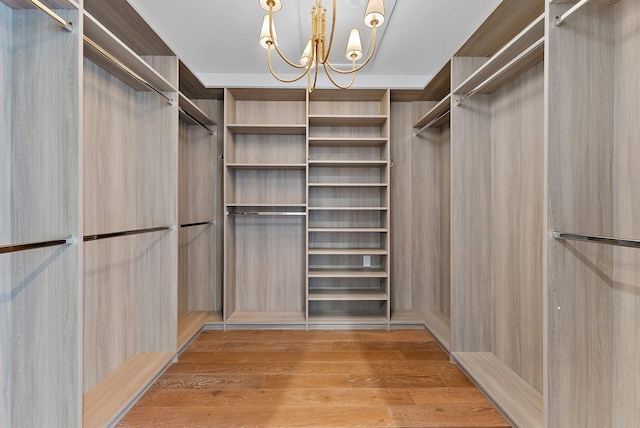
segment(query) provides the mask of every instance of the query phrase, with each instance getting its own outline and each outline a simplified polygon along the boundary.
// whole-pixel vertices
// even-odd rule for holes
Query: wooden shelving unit
[[[388,226],[389,146],[389,94],[385,91],[358,91],[349,97],[338,91],[320,91],[310,95],[308,123],[309,127],[308,239],[308,321],[310,325],[365,323],[389,325],[389,251],[387,246],[389,230]]]
[[[304,90],[282,91],[233,89],[225,91],[225,204],[227,211],[225,222],[225,290],[224,318],[227,329],[237,325],[281,325],[296,326],[305,325],[304,290],[306,263],[304,258],[306,217],[307,154],[306,143],[306,94]]]

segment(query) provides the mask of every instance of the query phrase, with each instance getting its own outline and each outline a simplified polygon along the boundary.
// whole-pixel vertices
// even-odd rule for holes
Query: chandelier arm
[[[345,86],[338,84],[332,77],[330,73],[326,63],[323,64],[325,71],[325,73],[334,86],[338,87],[340,89],[349,89],[353,84],[355,80],[355,72],[351,74],[351,80],[349,84]]]
[[[377,38],[376,35],[376,26],[374,24],[372,34],[372,47],[366,59],[360,66],[352,68],[351,70],[341,70],[332,65],[329,61],[326,61],[326,65],[333,71],[340,74],[349,74],[357,72],[364,68],[371,60],[375,51]]]
[[[306,66],[296,64],[291,61],[282,53],[277,45],[273,36],[273,23],[272,10],[272,6],[270,6],[269,15],[269,33],[271,40],[271,45],[274,47],[281,59],[289,65],[295,68],[300,69],[306,68]]]
[[[300,75],[292,79],[284,79],[278,76],[274,71],[272,67],[271,56],[271,51],[269,48],[268,53],[268,67],[270,72],[274,78],[283,83],[292,83],[296,82],[304,77],[305,75],[309,74],[310,67],[306,67],[303,73]]]

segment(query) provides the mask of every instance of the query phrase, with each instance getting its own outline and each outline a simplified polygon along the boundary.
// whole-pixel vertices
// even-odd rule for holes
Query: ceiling
[[[206,87],[274,87],[283,85],[271,76],[267,67],[266,52],[257,42],[264,11],[256,0],[127,0]],[[498,5],[501,0],[385,0],[386,21],[378,33],[378,48],[375,56],[368,66],[357,74],[354,87],[367,88],[422,89],[431,78]],[[280,50],[296,63],[310,35],[310,12],[315,0],[283,0],[283,8],[274,15]],[[359,26],[364,50],[368,50],[371,31],[361,22],[367,0],[337,0],[337,18],[335,39],[330,60],[335,64],[346,64],[344,54],[349,28]],[[286,79],[296,75],[295,70],[283,63],[274,54],[274,69]],[[330,83],[321,74],[318,87],[330,87]],[[331,0],[326,0],[322,3],[331,16]],[[345,76],[338,76],[339,83],[346,83]],[[297,86],[306,86],[305,78]]]

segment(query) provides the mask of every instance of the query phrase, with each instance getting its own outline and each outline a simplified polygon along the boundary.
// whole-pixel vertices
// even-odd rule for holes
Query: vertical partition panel
[[[0,246],[61,239],[79,233],[79,64],[79,34],[68,32],[38,9],[17,10],[0,3],[0,146]],[[79,321],[79,245],[73,244],[0,255],[0,415],[0,426],[80,426],[79,354],[81,345]],[[57,14],[79,27],[78,10],[55,10]]]
[[[548,168],[549,220],[551,229],[576,233],[611,236],[614,231],[613,197],[618,192],[630,192],[626,186],[616,190],[613,185],[614,133],[615,38],[614,7],[595,3],[583,7],[560,26],[548,23],[547,75],[548,85]],[[613,248],[604,245],[550,240],[548,247],[548,281],[547,304],[548,327],[547,422],[550,427],[580,426],[585,427],[625,426],[612,424],[612,359],[615,353],[612,335],[617,326],[613,325],[613,295],[614,283]],[[569,9],[568,5],[548,4],[549,20]]]

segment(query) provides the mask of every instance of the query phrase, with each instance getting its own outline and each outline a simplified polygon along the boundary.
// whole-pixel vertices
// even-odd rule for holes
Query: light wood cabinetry
[[[547,229],[566,233],[614,237],[637,241],[640,237],[639,174],[635,164],[640,151],[638,113],[640,90],[638,75],[640,71],[640,4],[636,1],[622,0],[617,2],[590,2],[572,11],[573,4],[549,3],[547,7],[548,44],[547,103],[548,116]],[[640,418],[640,370],[638,365],[640,320],[639,273],[640,254],[636,248],[610,246],[602,243],[555,239],[546,235],[546,332],[548,353],[546,411],[547,426],[626,427],[636,426]],[[555,16],[564,18],[560,25],[555,25]]]
[[[227,327],[245,324],[266,324],[304,327],[305,323],[306,225],[306,91],[297,89],[278,91],[252,90],[234,90],[225,90],[225,147],[224,154],[225,176],[224,200],[225,206],[225,288],[224,317]]]
[[[308,121],[309,129],[308,144],[309,170],[308,199],[308,316],[309,326],[338,324],[343,325],[373,324],[388,328],[390,315],[389,187],[390,177],[389,135],[390,131],[390,107],[388,91],[342,91],[320,90],[310,95]]]
[[[66,240],[78,235],[82,229],[80,212],[81,194],[81,130],[79,107],[81,88],[81,40],[78,32],[68,32],[39,9],[11,1],[0,2],[0,354],[0,426],[79,426],[81,414],[80,396],[80,355],[82,347],[81,326],[81,283],[82,243]],[[74,2],[47,3],[57,15],[77,29],[81,29],[80,12]],[[47,242],[53,246],[38,246]],[[36,242],[34,247],[24,246]]]

